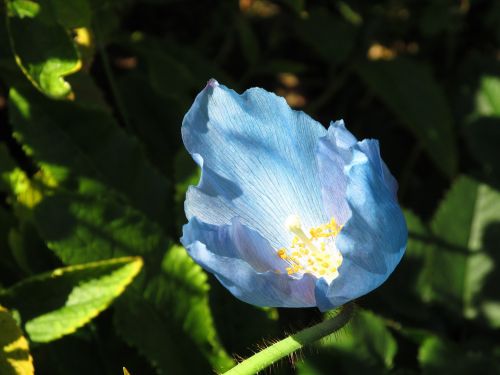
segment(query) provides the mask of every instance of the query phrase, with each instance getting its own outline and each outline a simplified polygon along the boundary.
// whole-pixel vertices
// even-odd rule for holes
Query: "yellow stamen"
[[[317,277],[324,277],[329,283],[338,276],[338,268],[342,263],[342,255],[335,246],[335,237],[342,231],[342,226],[338,225],[333,217],[328,223],[309,229],[310,237],[308,237],[302,228],[300,218],[296,215],[290,215],[286,220],[285,225],[294,235],[291,242],[290,251],[283,247],[277,251],[278,256],[285,261],[288,265],[285,269],[288,275],[292,275],[298,273],[310,273]]]

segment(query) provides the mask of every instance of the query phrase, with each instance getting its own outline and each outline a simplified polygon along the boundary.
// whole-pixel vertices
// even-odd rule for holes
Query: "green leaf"
[[[491,116],[500,117],[500,77],[496,76],[482,76],[481,79],[479,88],[476,95],[476,110],[479,115],[484,116]]]
[[[16,9],[7,18],[7,25],[11,46],[17,62],[23,72],[33,85],[49,97],[58,98],[66,98],[71,92],[71,87],[63,78],[79,70],[82,65],[76,48],[69,33],[63,27],[58,24],[50,6],[49,0],[42,0],[37,3],[39,9],[35,10],[35,6],[28,7],[26,2],[21,3],[17,0],[9,0],[9,9]]]
[[[3,375],[27,375],[34,374],[33,360],[29,350],[29,345],[21,330],[12,316],[9,311],[0,305],[0,373]]]
[[[439,207],[431,223],[433,234],[432,247],[428,254],[425,278],[429,288],[429,298],[442,304],[447,308],[469,318],[473,318],[485,312],[485,302],[499,301],[498,296],[484,295],[489,284],[493,286],[498,280],[499,276],[498,271],[493,268],[498,257],[496,249],[498,241],[497,231],[500,224],[500,193],[487,185],[478,182],[466,177],[461,177],[454,184]],[[492,325],[500,325],[499,315],[495,319],[491,316],[485,315]]]
[[[126,342],[135,347],[162,373],[189,374],[210,372],[210,366],[219,372],[234,366],[233,362],[224,351],[218,339],[208,302],[208,290],[207,277],[201,268],[190,258],[185,249],[179,246],[173,246],[164,257],[161,267],[161,273],[153,277],[142,290],[133,289],[127,294],[128,298],[120,300],[115,316],[116,327]]]
[[[166,228],[171,220],[170,206],[169,183],[158,171],[154,169],[146,158],[140,143],[120,129],[109,113],[93,108],[84,108],[74,103],[49,100],[32,91],[11,89],[10,94],[11,105],[10,118],[17,138],[50,178],[55,186],[62,186],[70,190],[75,190],[84,195],[106,196],[115,192],[123,203],[139,210],[152,220]]]
[[[500,367],[497,361],[484,350],[486,348],[478,348],[471,350],[465,350],[463,346],[459,346],[447,340],[434,336],[425,340],[419,350],[418,357],[424,375],[440,375],[445,373],[461,375],[467,375],[472,373],[483,374],[496,374],[500,372]]]
[[[113,300],[121,294],[142,268],[142,259],[138,257],[127,257],[73,266],[58,269],[26,279],[6,290],[0,297],[8,305],[18,309],[24,322],[26,330],[31,340],[37,342],[49,342],[74,332],[94,318],[111,304]]]
[[[360,359],[364,358],[368,363],[372,362],[383,366],[388,369],[392,368],[397,350],[397,343],[386,326],[382,318],[367,310],[359,310],[356,314],[343,333],[344,337],[338,339],[332,340],[330,346],[338,350],[352,353],[355,352]]]
[[[339,373],[348,374],[371,373],[382,373],[393,367],[396,353],[398,348],[397,343],[381,317],[369,311],[359,309],[345,328],[339,331],[337,335],[330,336],[317,345],[318,356],[308,355],[307,366],[301,367],[300,375],[314,373],[314,372],[327,374],[331,372],[331,362],[335,363]]]
[[[131,255],[146,255],[150,258],[165,251],[167,245],[167,241],[159,227],[145,218],[138,212],[111,199],[97,198],[68,193],[60,192],[44,199],[34,210],[34,220],[41,235],[51,249],[67,264],[74,264],[120,256]]]
[[[453,129],[451,113],[444,92],[434,79],[428,66],[423,63],[401,58],[390,61],[380,61],[365,63],[358,66],[358,74],[368,87],[398,118],[401,123],[408,128],[422,145],[430,158],[439,170],[449,177],[453,177],[457,171],[458,163],[456,139]]]
[[[40,5],[34,1],[30,0],[12,0],[7,2],[8,12],[8,16],[10,16],[22,18],[26,17],[30,18],[34,18],[40,11]]]

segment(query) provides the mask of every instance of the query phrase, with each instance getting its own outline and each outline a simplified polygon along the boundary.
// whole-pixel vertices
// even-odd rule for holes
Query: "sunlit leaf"
[[[432,222],[433,239],[431,243],[432,248],[428,254],[425,280],[429,283],[430,291],[430,299],[441,303],[447,308],[472,319],[480,314],[485,314],[485,304],[499,303],[499,299],[492,290],[498,281],[500,276],[494,268],[497,259],[498,229],[500,225],[500,193],[488,186],[466,177],[461,177],[454,184],[439,207]],[[495,318],[486,314],[491,324],[500,325],[499,314],[495,314]]]
[[[21,18],[27,17],[32,18],[36,16],[40,11],[40,6],[37,2],[30,0],[12,0],[7,2],[7,9],[9,13],[8,16],[15,16]]]
[[[48,96],[55,98],[66,98],[71,92],[71,86],[65,81],[64,77],[79,70],[81,63],[75,46],[68,31],[58,24],[54,15],[49,0],[42,0],[29,7],[27,1],[9,0],[9,8],[18,10],[10,13],[7,22],[11,45],[14,54],[18,65],[32,84]]]
[[[208,291],[207,276],[199,266],[195,264],[182,247],[173,246],[167,253],[163,260],[160,274],[151,279],[142,291],[133,289],[127,294],[127,298],[120,301],[115,317],[116,327],[127,343],[135,347],[162,373],[188,374],[209,372],[211,367],[219,371],[230,368],[233,364],[219,342],[208,303]]]
[[[34,374],[33,360],[30,353],[28,342],[9,311],[0,305],[0,373],[3,375],[27,375]]]
[[[62,192],[46,198],[34,211],[34,220],[42,236],[52,250],[67,264],[74,264],[120,256],[131,255],[140,255],[160,253],[166,249],[167,242],[159,227],[147,220],[138,212],[110,199],[101,199]]]
[[[110,305],[114,299],[120,295],[135,277],[142,267],[142,259],[135,257],[127,257],[61,268],[48,273],[38,275],[24,280],[10,288],[0,295],[0,300],[19,310],[26,330],[31,340],[38,342],[49,342],[75,331],[87,323]]]
[[[104,196],[116,192],[125,203],[141,211],[152,220],[166,227],[171,219],[169,209],[169,185],[165,177],[160,175],[151,165],[144,155],[141,145],[133,138],[120,129],[108,112],[92,108],[86,108],[70,102],[53,102],[29,90],[20,90],[11,89],[10,98],[12,103],[11,120],[19,141],[24,145],[26,149],[58,186],[62,185],[71,190],[76,189],[80,194]]]
[[[500,117],[500,77],[494,76],[483,76],[481,79],[480,86],[477,92],[476,99],[477,114],[484,116],[491,116]]]

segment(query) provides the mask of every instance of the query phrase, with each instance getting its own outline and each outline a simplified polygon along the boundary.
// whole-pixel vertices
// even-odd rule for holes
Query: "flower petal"
[[[343,262],[339,269],[339,277],[328,286],[322,279],[317,285],[316,294],[318,305],[321,310],[327,310],[338,306],[369,292],[384,282],[399,262],[405,250],[407,238],[407,230],[405,220],[390,186],[387,186],[384,177],[370,155],[362,151],[367,147],[359,144],[353,147],[353,162],[345,169],[349,181],[347,186],[346,195],[352,215],[337,238],[336,244],[343,256]]]
[[[206,270],[214,274],[221,283],[236,297],[248,303],[261,306],[286,307],[311,307],[316,305],[314,291],[316,279],[310,275],[306,275],[300,279],[289,277],[284,268],[288,265],[278,257],[267,241],[256,232],[235,220],[229,225],[218,226],[207,224],[193,218],[184,226],[181,241],[188,251],[192,258]]]
[[[188,219],[195,217],[206,223],[221,225],[228,224],[232,217],[240,217],[241,223],[255,229],[276,247],[288,245],[292,237],[283,224],[288,216],[294,214],[299,215],[306,227],[316,226],[327,220],[323,208],[315,152],[317,141],[327,133],[322,126],[303,113],[291,110],[284,99],[258,88],[253,88],[240,95],[214,81],[210,81],[206,88],[199,94],[183,121],[182,136],[187,149],[202,168],[202,177],[198,186],[188,190],[185,208]]]
[[[397,182],[390,172],[385,163],[382,159],[380,154],[379,141],[372,139],[367,139],[358,143],[359,149],[363,151],[367,156],[372,164],[376,169],[381,176],[382,176],[383,180],[390,191],[396,196],[398,186]]]
[[[346,129],[345,124],[343,120],[339,120],[331,123],[328,129],[328,138],[337,148],[347,150],[349,149],[357,143],[357,139],[351,132]]]
[[[350,209],[347,203],[345,195],[347,184],[347,178],[344,171],[345,165],[351,162],[352,152],[350,149],[357,141],[355,137],[345,128],[343,121],[338,121],[331,124],[328,130],[328,134],[320,139],[317,148],[316,156],[319,169],[319,175],[324,206],[327,215],[334,218],[339,225],[345,225],[351,214]]]

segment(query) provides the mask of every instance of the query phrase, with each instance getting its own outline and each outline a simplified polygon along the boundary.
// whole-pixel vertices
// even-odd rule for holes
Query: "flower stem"
[[[313,326],[302,330],[268,347],[245,360],[222,375],[250,375],[255,374],[279,360],[308,344],[312,343],[331,334],[340,329],[348,323],[354,312],[354,303],[350,303],[343,306],[339,314],[332,318],[324,321]]]

